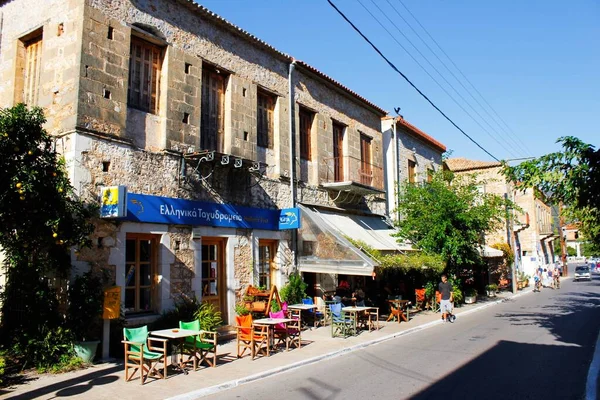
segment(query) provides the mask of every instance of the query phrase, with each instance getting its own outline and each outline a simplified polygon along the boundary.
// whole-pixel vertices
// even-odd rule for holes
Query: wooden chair
[[[271,340],[271,328],[267,325],[253,324],[252,329],[252,360],[259,355],[270,356]]]
[[[130,381],[138,370],[140,373],[141,384],[144,384],[148,376],[155,376],[159,378],[166,379],[167,375],[167,345],[168,339],[156,338],[152,338],[148,337],[148,332],[147,325],[139,328],[123,328],[124,341],[123,339],[125,354],[125,380]],[[163,365],[163,372],[156,368],[161,362]],[[129,375],[128,372],[130,368],[134,370]],[[155,346],[161,342],[162,347]]]
[[[196,320],[188,322],[179,321],[179,325],[180,329],[186,329],[199,331],[203,332],[200,335],[192,337],[185,338],[183,349],[189,357],[185,362],[193,361],[194,370],[197,370],[197,365],[204,362],[211,367],[216,367],[217,359],[217,347],[218,343],[217,332],[205,331],[201,330],[201,328],[199,320]]]
[[[252,314],[241,316],[236,316],[236,329],[237,333],[236,337],[237,343],[237,357],[241,358],[248,349],[252,355],[254,353],[253,349],[252,332]],[[240,353],[240,348],[242,350]]]
[[[424,288],[422,289],[415,289],[415,305],[418,310],[422,310],[427,307],[426,306],[426,292]]]
[[[377,307],[368,311],[368,326],[369,332],[373,330],[378,330],[380,329],[379,322],[379,308]]]
[[[293,320],[292,322],[288,322],[287,327],[287,334],[288,338],[289,346],[294,346],[300,349],[301,345],[301,310],[288,310],[287,317]]]
[[[273,331],[273,340],[276,341],[275,345],[284,344],[286,348],[286,351],[289,351],[289,344],[288,337],[289,339],[288,328],[288,324],[282,323],[274,326]],[[269,318],[285,318],[285,312],[283,310],[275,312],[269,312]]]
[[[337,303],[329,305],[332,316],[331,327],[332,325],[332,337],[342,336],[343,337],[347,337],[351,335],[356,334],[355,326],[355,322],[353,318],[349,318],[341,311],[342,305],[341,303]]]
[[[252,314],[250,314],[243,316],[236,316],[237,344],[237,357],[241,358],[248,349],[253,360],[258,353],[265,353],[268,357],[270,344],[269,327],[265,325],[257,325],[253,324]]]

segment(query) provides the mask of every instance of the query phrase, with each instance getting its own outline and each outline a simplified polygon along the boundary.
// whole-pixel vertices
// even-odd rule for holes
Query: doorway
[[[208,238],[202,237],[201,256],[202,297],[202,301],[213,304],[216,309],[221,312],[222,319],[227,322],[227,294],[225,264],[225,246],[226,240],[223,238]]]

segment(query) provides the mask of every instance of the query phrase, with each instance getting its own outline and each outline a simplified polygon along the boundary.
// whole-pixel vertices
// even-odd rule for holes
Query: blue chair
[[[317,325],[322,323],[324,319],[324,315],[322,312],[318,311],[315,309],[310,309],[307,313],[308,319],[312,322],[314,327],[318,326]],[[308,305],[314,305],[314,302],[312,298],[304,298],[303,300],[302,298],[302,303]]]
[[[354,319],[346,316],[342,310],[343,305],[341,303],[329,304],[331,315],[332,337],[342,336],[343,338],[356,334],[356,327]]]

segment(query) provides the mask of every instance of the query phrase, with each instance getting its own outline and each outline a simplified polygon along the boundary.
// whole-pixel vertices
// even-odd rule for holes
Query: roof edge
[[[447,150],[446,146],[421,130],[407,121],[401,116],[397,116],[399,117],[394,118],[395,122],[405,127],[414,134],[429,143],[443,152],[446,152]]]

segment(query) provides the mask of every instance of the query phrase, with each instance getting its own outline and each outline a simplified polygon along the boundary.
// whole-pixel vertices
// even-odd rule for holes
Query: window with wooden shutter
[[[274,111],[275,101],[275,97],[265,92],[259,90],[257,96],[257,146],[268,148],[273,148]]]
[[[340,182],[344,180],[344,158],[343,149],[344,131],[345,127],[338,123],[334,122],[332,125],[333,133],[333,146],[334,168],[334,178],[335,182]]]
[[[24,103],[32,106],[37,104],[39,88],[39,79],[41,66],[42,42],[42,36],[41,34],[25,43],[25,65],[24,74],[23,97],[23,101]]]
[[[158,114],[160,76],[162,63],[162,49],[156,45],[136,37],[131,37],[130,60],[129,82],[128,99],[128,106],[154,114]]]
[[[372,184],[373,173],[372,168],[372,147],[371,149],[372,138],[362,134],[360,135],[361,153],[361,183],[367,185],[371,186]]]
[[[211,69],[207,66],[204,66],[202,74],[202,88],[201,111],[201,136],[200,145],[202,150],[211,150],[219,152],[223,152],[224,130],[224,109],[225,77],[219,72]]]
[[[408,182],[411,183],[415,183],[415,174],[416,164],[414,161],[410,160],[408,160]]]
[[[311,135],[312,125],[314,114],[310,111],[304,108],[300,108],[299,113],[299,125],[300,133],[299,131],[300,141],[300,155],[301,159],[310,160],[311,158]]]

